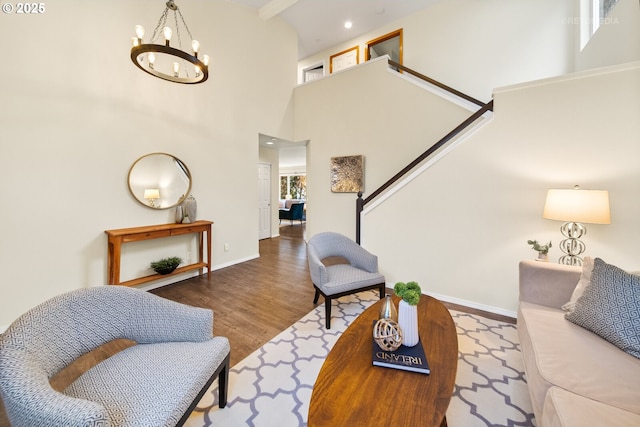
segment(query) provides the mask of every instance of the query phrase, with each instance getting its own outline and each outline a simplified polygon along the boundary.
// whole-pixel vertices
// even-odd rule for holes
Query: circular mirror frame
[[[127,179],[127,183],[130,193],[137,202],[150,209],[163,210],[172,208],[182,203],[186,197],[190,194],[192,183],[191,173],[185,163],[180,159],[170,154],[162,152],[154,152],[142,156],[133,163],[129,171]],[[184,192],[180,189],[176,190],[181,194],[174,203],[173,199],[165,203],[168,205],[163,206],[161,201],[159,206],[155,206],[148,200],[136,194],[135,186],[145,188],[145,186],[135,185],[132,186],[132,177],[135,177],[134,169],[138,166],[138,172],[140,171],[141,161],[149,158],[152,156],[165,156],[173,160],[183,172],[188,182]],[[153,182],[159,181],[159,178],[153,177],[152,176]],[[181,178],[176,175],[176,179]]]

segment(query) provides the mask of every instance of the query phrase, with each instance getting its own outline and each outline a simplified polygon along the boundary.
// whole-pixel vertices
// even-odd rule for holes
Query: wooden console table
[[[211,271],[211,235],[212,221],[199,220],[189,224],[166,224],[110,230],[104,231],[108,236],[108,285],[117,285],[133,286],[193,270],[200,270],[200,275],[204,274],[202,269],[207,268],[209,278]],[[121,246],[126,243],[196,233],[199,237],[198,262],[180,267],[171,273],[164,275],[155,274],[126,281],[120,283],[121,250]],[[207,259],[204,263],[204,233],[206,233],[206,249]]]

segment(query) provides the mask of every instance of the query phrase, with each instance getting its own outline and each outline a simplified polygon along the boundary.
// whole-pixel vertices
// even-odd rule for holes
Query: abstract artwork
[[[360,155],[353,156],[331,157],[331,191],[338,193],[352,193],[364,191],[364,156]]]

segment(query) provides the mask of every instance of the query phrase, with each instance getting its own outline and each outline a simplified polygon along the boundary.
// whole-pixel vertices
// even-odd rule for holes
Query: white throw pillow
[[[584,291],[591,281],[591,274],[593,269],[594,263],[593,258],[589,257],[585,257],[583,261],[583,267],[581,276],[578,283],[573,292],[569,302],[565,303],[561,308],[566,311],[571,312],[575,309],[575,304],[578,299],[584,292]]]

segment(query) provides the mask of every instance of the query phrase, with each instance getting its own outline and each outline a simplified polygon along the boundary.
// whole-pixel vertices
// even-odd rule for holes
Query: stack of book
[[[372,353],[373,365],[383,367],[409,371],[427,374],[431,373],[421,340],[414,347],[409,347],[402,345],[397,349],[393,351],[383,351],[373,339],[373,349]]]

